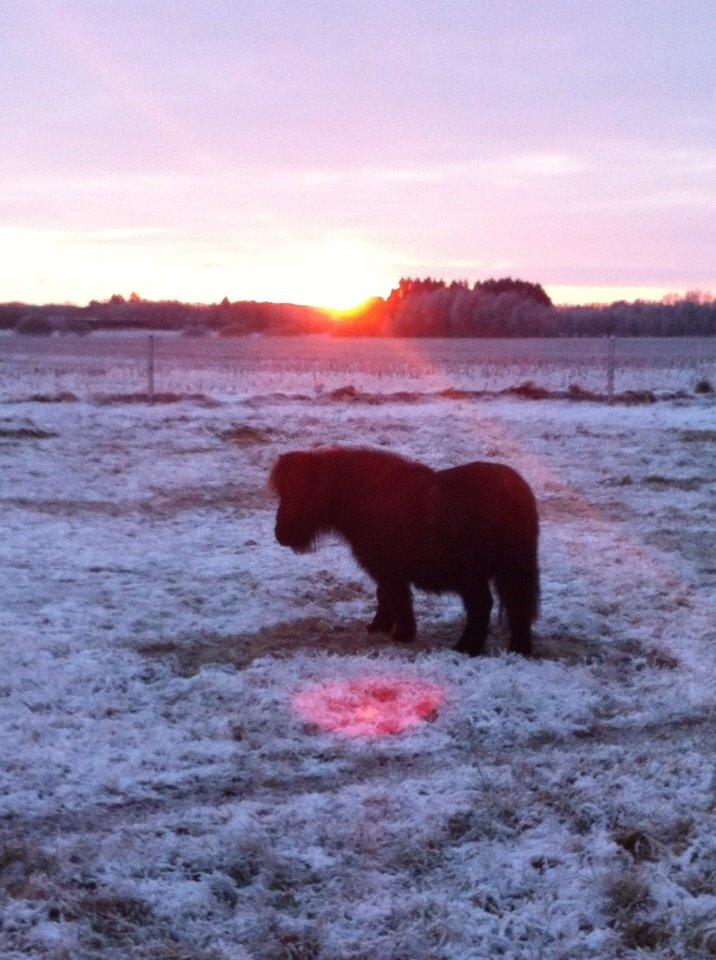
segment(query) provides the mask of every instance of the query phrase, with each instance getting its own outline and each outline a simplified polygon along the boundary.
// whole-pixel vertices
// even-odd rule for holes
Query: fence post
[[[150,334],[148,338],[147,378],[148,384],[147,390],[149,402],[153,402],[155,397],[154,368],[154,335]]]
[[[615,338],[613,334],[609,334],[607,341],[607,394],[609,404],[613,403],[614,397],[615,348]]]

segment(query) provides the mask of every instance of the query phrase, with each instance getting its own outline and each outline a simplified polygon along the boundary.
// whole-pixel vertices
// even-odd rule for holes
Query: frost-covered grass
[[[471,960],[475,958],[702,958],[716,950],[714,758],[714,644],[713,398],[629,408],[550,401],[501,400],[367,404],[286,400],[299,373],[288,372],[252,396],[212,389],[197,376],[160,389],[207,393],[220,403],[94,404],[80,379],[58,385],[79,395],[76,402],[0,404],[0,497],[3,508],[3,617],[0,634],[0,957],[51,960],[209,960]],[[367,636],[372,587],[338,542],[298,559],[273,543],[272,503],[265,485],[269,467],[279,452],[333,442],[383,445],[440,466],[481,458],[504,460],[520,469],[536,489],[543,517],[543,601],[534,662],[502,654],[501,626],[495,622],[492,656],[473,662],[451,652],[461,623],[456,600],[418,595],[420,638],[412,648]],[[446,698],[437,716],[396,737],[349,738],[314,729],[293,708],[294,695],[315,684],[383,677],[440,685]],[[23,366],[11,391],[5,365],[4,396],[43,389]],[[120,371],[100,388],[107,394],[137,392]],[[394,389],[383,378],[351,379],[365,390]]]

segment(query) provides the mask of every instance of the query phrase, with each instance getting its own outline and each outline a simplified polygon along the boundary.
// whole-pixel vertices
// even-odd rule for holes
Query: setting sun
[[[350,239],[340,239],[327,243],[322,243],[303,253],[298,260],[294,287],[301,293],[296,301],[324,308],[335,314],[347,314],[357,309],[377,291],[390,290],[391,284],[390,265],[380,251],[373,249],[361,241]]]

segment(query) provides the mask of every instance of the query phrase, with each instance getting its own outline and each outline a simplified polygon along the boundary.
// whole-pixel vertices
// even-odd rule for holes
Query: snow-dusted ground
[[[481,958],[701,958],[716,951],[716,811],[713,784],[714,747],[716,530],[710,509],[714,477],[714,401],[708,397],[636,407],[509,400],[366,404],[274,396],[282,373],[273,371],[269,390],[213,391],[214,403],[98,404],[75,376],[76,403],[0,403],[0,494],[4,520],[0,662],[0,954],[4,958],[200,960],[474,960]],[[483,457],[511,463],[535,486],[543,519],[543,605],[536,631],[539,659],[529,662],[500,652],[500,627],[496,623],[492,656],[473,662],[450,651],[460,629],[460,608],[453,599],[418,596],[420,639],[412,649],[368,638],[372,587],[337,542],[299,558],[273,543],[273,504],[264,484],[272,461],[284,450],[336,442],[385,446],[440,467]],[[439,685],[446,695],[438,716],[394,737],[347,738],[311,727],[294,708],[294,697],[312,684],[379,677]],[[1,394],[14,402],[32,392],[30,367],[14,380],[6,361]],[[356,371],[342,381],[364,385]]]

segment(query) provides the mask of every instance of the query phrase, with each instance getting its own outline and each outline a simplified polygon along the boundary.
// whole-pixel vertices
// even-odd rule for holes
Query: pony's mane
[[[281,455],[273,466],[269,478],[269,486],[276,492],[287,472],[291,469],[291,465],[301,461],[316,458],[323,460],[328,464],[332,461],[350,461],[367,462],[379,460],[408,467],[420,467],[427,469],[422,465],[399,454],[376,448],[364,446],[357,447],[336,445],[308,450],[294,450]]]

